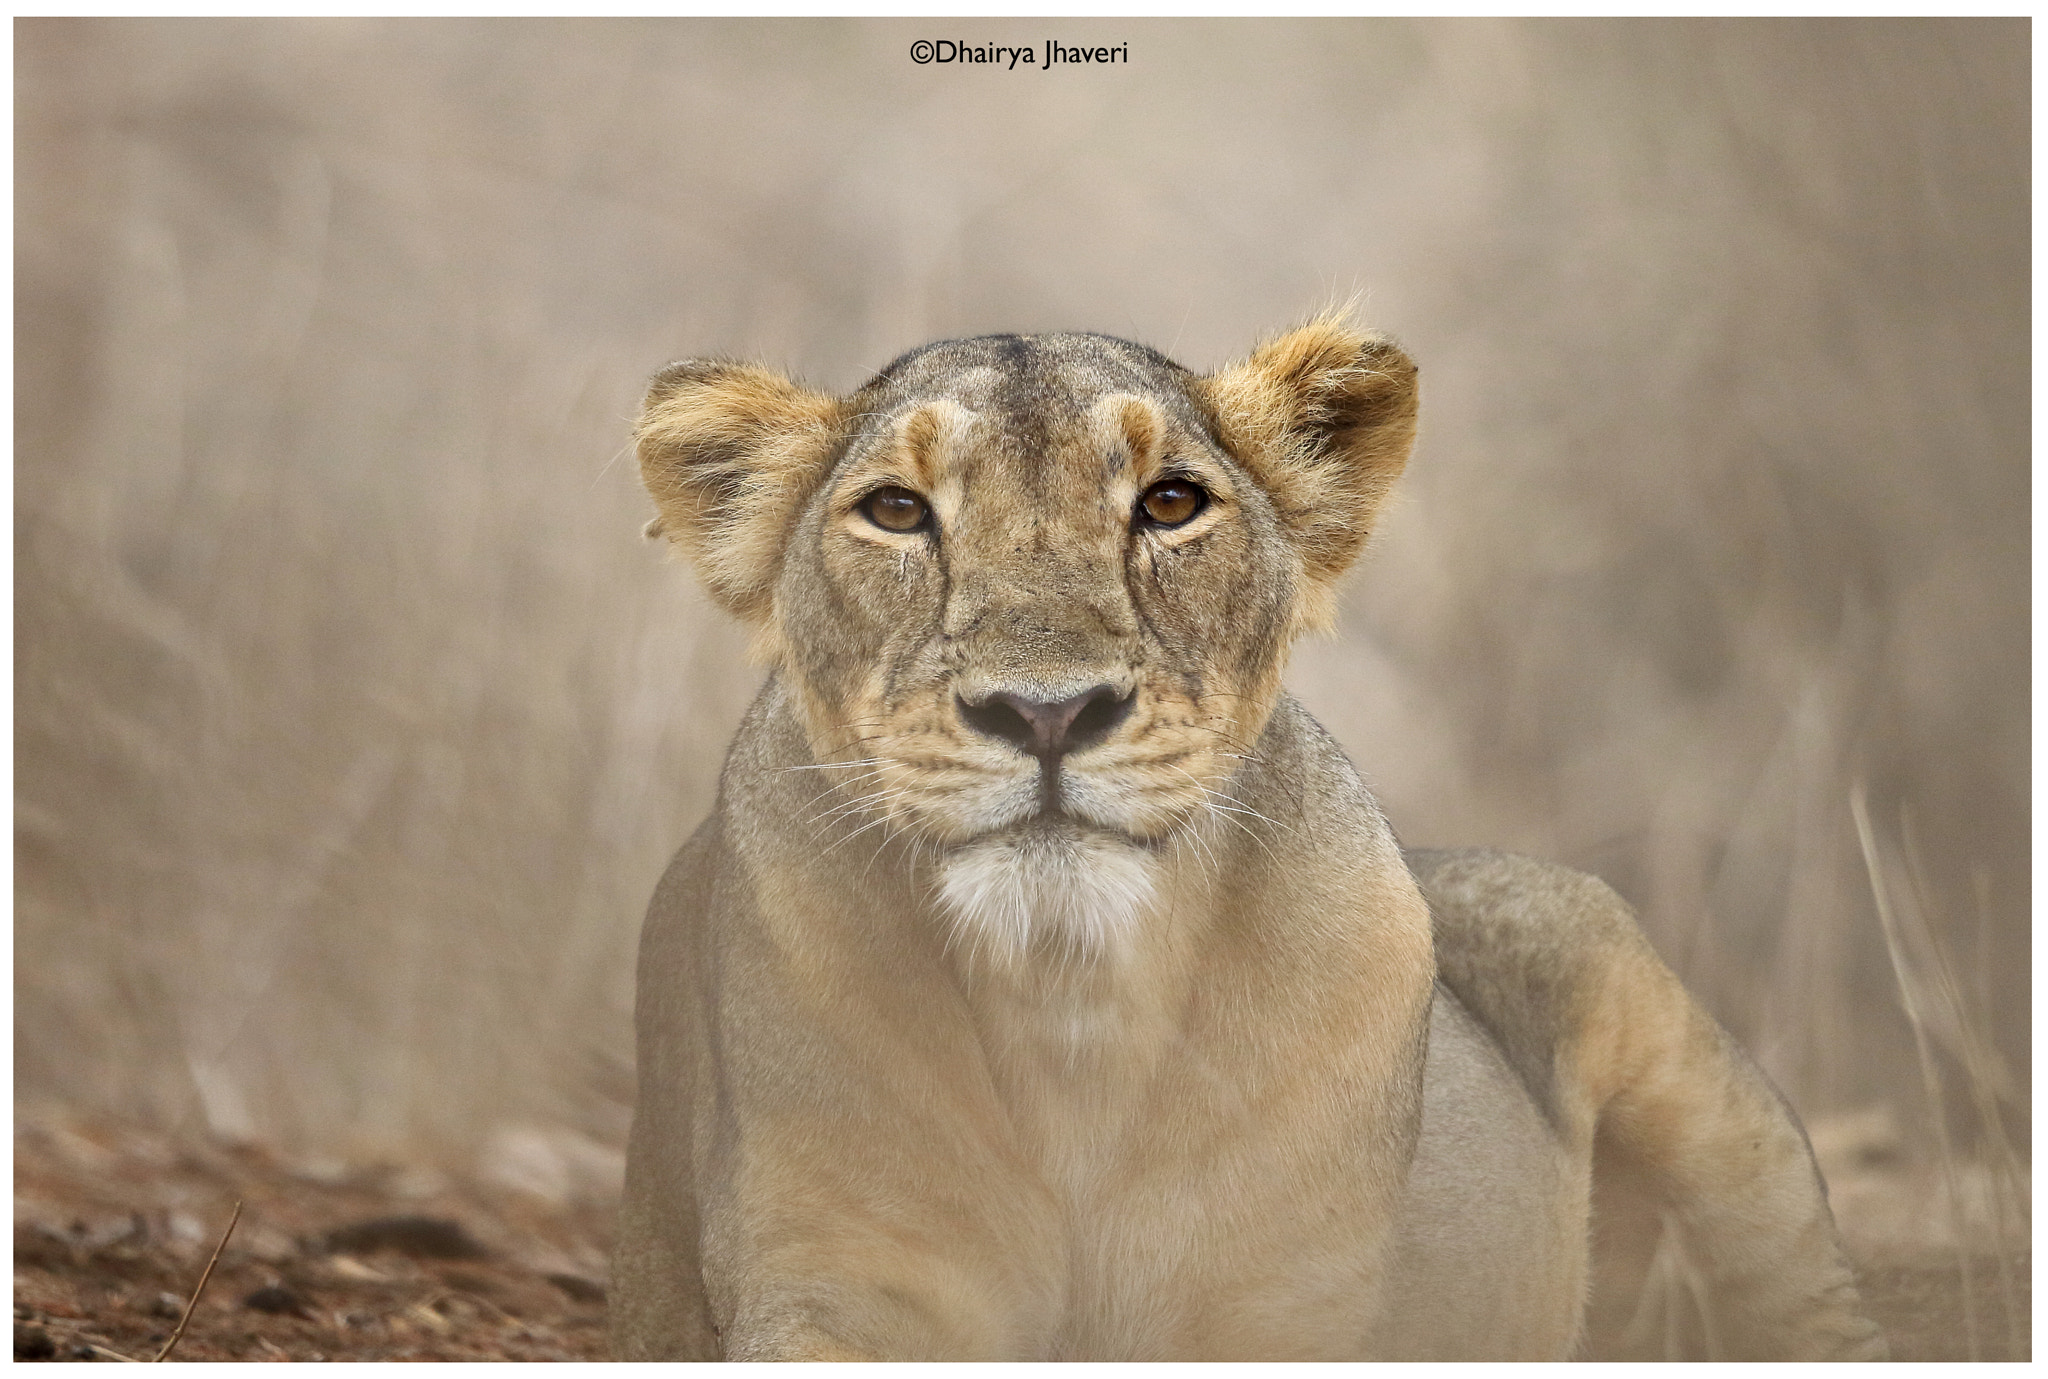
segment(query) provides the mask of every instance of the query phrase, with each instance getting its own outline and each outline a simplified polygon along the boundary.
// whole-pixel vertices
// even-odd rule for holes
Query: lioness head
[[[1040,936],[1098,949],[1143,908],[1152,893],[1150,859],[1165,841],[1234,809],[1229,784],[1258,741],[1276,702],[1287,647],[1302,630],[1329,623],[1335,581],[1357,554],[1413,443],[1417,370],[1393,343],[1327,318],[1262,345],[1243,361],[1204,378],[1141,346],[1099,335],[994,336],[935,344],[904,355],[847,398],[821,396],[761,367],[687,360],[654,379],[636,432],[643,477],[661,512],[655,526],[690,555],[716,600],[757,629],[758,646],[789,684],[817,763],[836,781],[839,815],[931,846],[940,896],[974,944],[1017,952]]]

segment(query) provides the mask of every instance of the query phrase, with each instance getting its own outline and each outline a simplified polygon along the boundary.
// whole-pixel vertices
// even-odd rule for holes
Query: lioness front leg
[[[637,1008],[640,1090],[631,1137],[611,1303],[614,1352],[623,1359],[1027,1358],[1062,1296],[1064,1257],[1049,1226],[1053,1204],[1016,1152],[950,985],[917,945],[846,944],[829,963],[808,959],[800,936],[772,935],[759,916],[757,884],[736,866],[714,819],[682,850],[657,889],[642,937]],[[783,891],[792,912],[818,930],[840,921],[848,907]],[[872,913],[856,913],[851,923],[880,929]],[[721,999],[702,997],[717,982]]]
[[[977,1182],[908,1144],[897,1145],[905,1171],[879,1181],[860,1166],[873,1151],[827,1133],[814,1142],[839,1162],[823,1169],[820,1162],[756,1164],[737,1175],[707,1218],[703,1246],[703,1278],[723,1357],[729,1360],[1013,1360],[1034,1358],[1062,1299],[1056,1250],[1033,1248],[1042,1235],[1019,1207],[1015,1183]],[[980,1188],[1002,1195],[988,1212],[971,1195]]]
[[[904,1359],[932,1360],[970,1354],[983,1359],[1014,1358],[986,1345],[987,1338],[1004,1328],[992,1317],[973,1315],[984,1309],[959,1306],[963,1299],[910,1295],[890,1285],[866,1282],[797,1286],[786,1283],[744,1291],[731,1320],[722,1329],[722,1358],[733,1361],[878,1361]]]

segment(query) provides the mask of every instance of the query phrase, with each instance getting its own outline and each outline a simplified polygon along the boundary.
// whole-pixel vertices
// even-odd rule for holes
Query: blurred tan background
[[[630,974],[639,915],[661,867],[709,806],[724,745],[757,683],[738,634],[637,531],[650,512],[624,444],[645,377],[687,353],[757,356],[839,390],[926,339],[995,330],[1090,328],[1141,339],[1205,369],[1336,297],[1402,339],[1424,366],[1424,436],[1395,513],[1349,588],[1340,637],[1299,650],[1292,683],[1358,760],[1408,843],[1498,843],[1598,870],[1636,904],[1660,949],[1811,1116],[1884,1116],[1911,1150],[2026,1127],[2029,1030],[2029,30],[2026,22],[502,22],[22,20],[16,30],[16,1084],[18,1104],[49,1100],[334,1158],[389,1155],[604,1177],[631,1099]],[[1129,67],[1043,71],[912,64],[914,38],[1128,43]]]

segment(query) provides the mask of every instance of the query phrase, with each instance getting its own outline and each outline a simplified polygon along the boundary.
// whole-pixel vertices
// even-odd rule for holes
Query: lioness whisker
[[[890,799],[908,797],[912,792],[903,787],[885,787],[856,796],[841,803],[829,811],[817,816],[816,822],[825,822],[846,814],[865,811],[868,807]]]
[[[1241,750],[1242,759],[1262,763],[1264,759],[1258,756],[1252,744],[1247,744],[1232,734],[1204,723],[1190,722],[1181,726],[1197,731],[1205,732],[1217,737],[1230,746]]]
[[[1234,814],[1241,814],[1263,821],[1282,831],[1292,831],[1289,826],[1243,804],[1234,797],[1218,791],[1210,790],[1209,806]]]
[[[806,802],[806,809],[812,804],[842,796],[848,789],[857,789],[872,781],[885,776],[886,772],[879,768],[865,771],[845,781],[829,782]]]
[[[910,792],[901,787],[885,787],[879,790],[868,792],[844,801],[827,811],[815,812],[800,822],[814,825],[813,836],[831,827],[833,821],[847,815],[865,812],[870,807],[893,799],[907,796]]]
[[[1258,819],[1283,832],[1292,832],[1288,827],[1255,810],[1245,806],[1237,799],[1209,786],[1183,768],[1175,767],[1202,792],[1204,808],[1214,816],[1242,830],[1256,842],[1271,856],[1278,860],[1269,843],[1254,830],[1233,815],[1241,814]]]
[[[804,771],[814,771],[884,764],[894,759],[879,757],[846,761],[831,761],[805,765],[799,765],[775,768],[778,773],[786,773]]]
[[[812,796],[804,806],[806,810],[815,805],[821,805],[825,802],[844,799],[846,790],[858,788],[885,774],[879,770],[874,770],[852,780],[828,784]]]
[[[890,820],[886,814],[882,814],[841,838],[825,849],[824,855],[828,855],[840,847],[872,829],[888,824]]]

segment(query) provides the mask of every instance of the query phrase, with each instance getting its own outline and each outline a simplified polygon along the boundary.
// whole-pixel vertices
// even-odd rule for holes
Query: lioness
[[[1144,347],[1098,335],[997,336],[936,344],[901,357],[848,398],[821,396],[756,366],[691,360],[655,378],[636,435],[659,531],[689,554],[717,601],[750,624],[773,671],[729,752],[717,806],[660,882],[644,930],[638,977],[639,1093],[614,1272],[614,1347],[624,1358],[1179,1359],[1570,1357],[1581,1344],[1596,1202],[1646,1201],[1675,1224],[1708,1308],[1708,1349],[1721,1356],[1877,1356],[1803,1133],[1767,1082],[1659,962],[1618,897],[1595,879],[1502,854],[1404,853],[1344,754],[1281,686],[1289,644],[1331,621],[1335,582],[1358,553],[1414,440],[1417,370],[1396,345],[1326,317],[1205,378]]]

